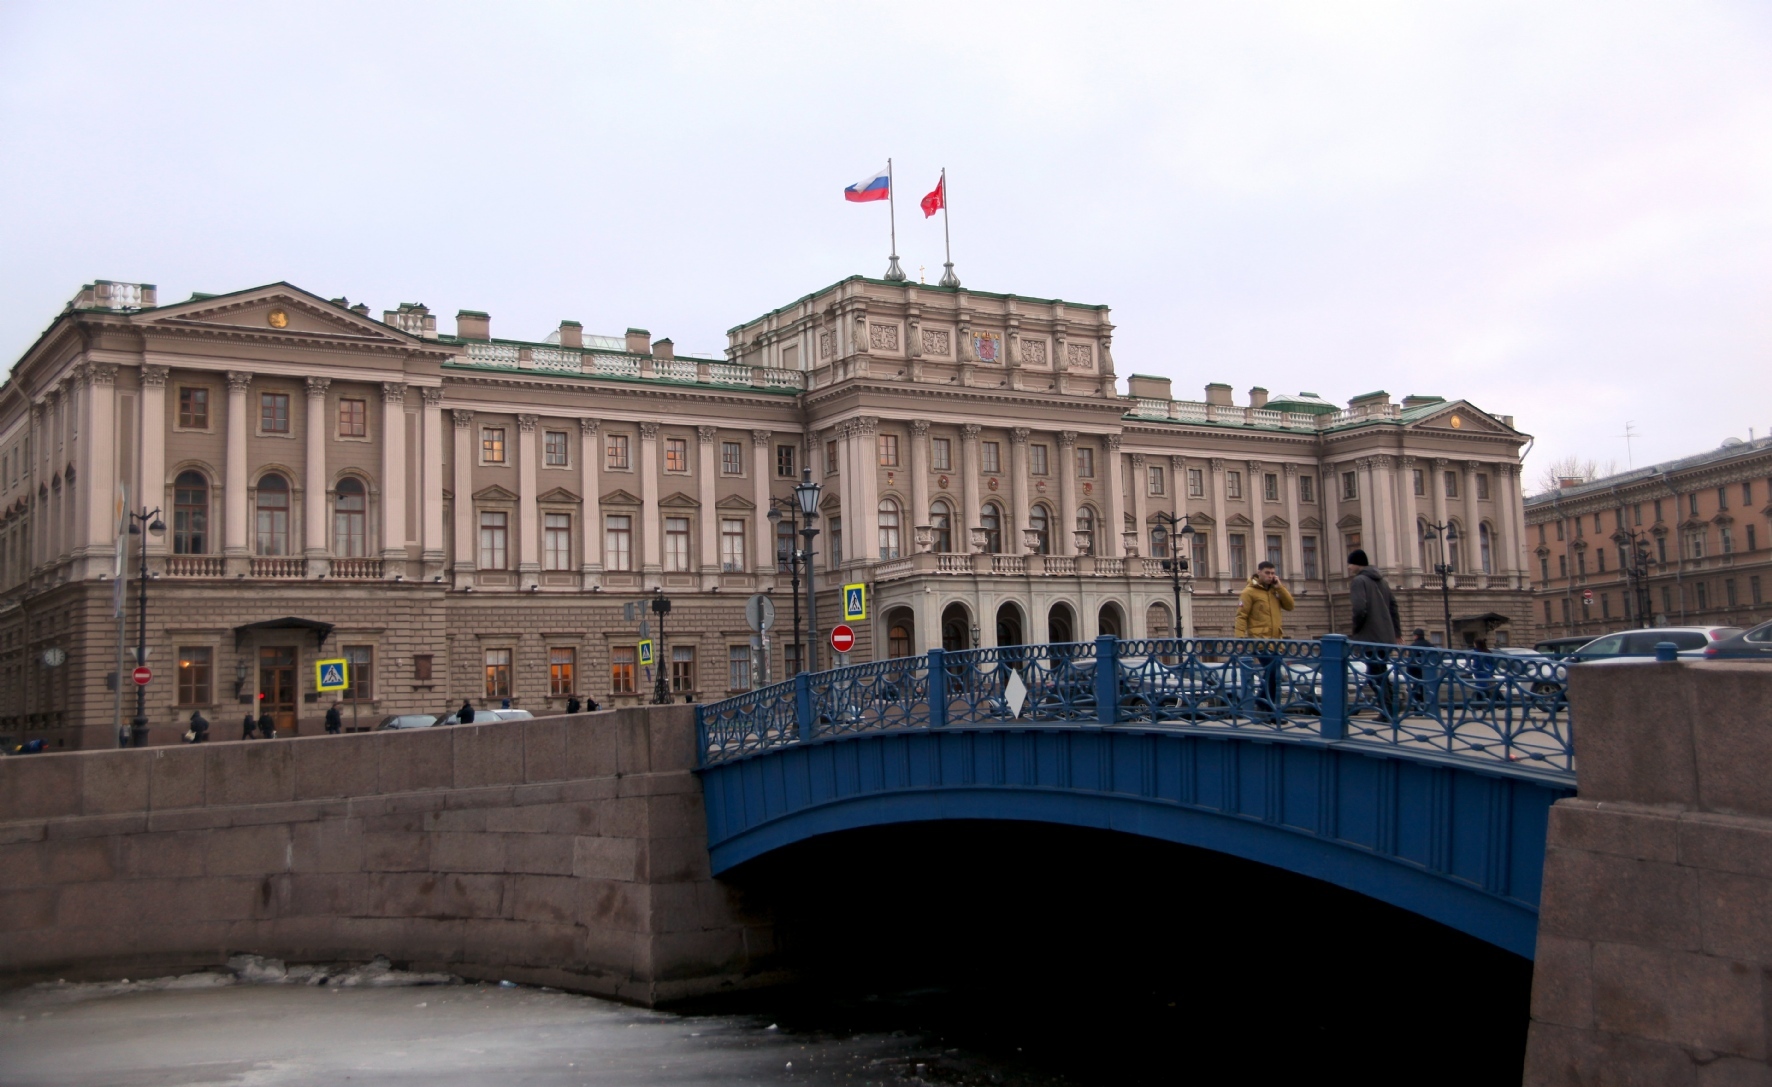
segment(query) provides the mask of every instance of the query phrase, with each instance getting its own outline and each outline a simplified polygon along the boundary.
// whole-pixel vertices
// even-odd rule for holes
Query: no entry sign
[[[146,685],[151,681],[152,675],[151,669],[147,666],[143,665],[133,669],[132,674],[132,680],[137,685]]]
[[[847,653],[852,649],[855,643],[855,633],[848,625],[840,624],[831,629],[830,642],[834,651],[841,653]]]

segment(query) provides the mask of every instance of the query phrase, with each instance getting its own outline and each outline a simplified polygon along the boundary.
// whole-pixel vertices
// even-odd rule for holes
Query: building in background
[[[1626,627],[1678,625],[1751,625],[1772,616],[1772,471],[1772,437],[1748,441],[1733,438],[1704,453],[1594,480],[1564,480],[1558,488],[1526,501],[1539,627],[1548,634],[1597,635]]]
[[[651,686],[622,606],[663,590],[674,602],[659,655],[674,696],[713,700],[751,684],[746,597],[771,592],[778,604],[768,675],[792,672],[789,586],[768,512],[808,470],[823,489],[817,559],[822,640],[846,582],[872,588],[854,659],[981,645],[1164,635],[1230,636],[1238,590],[1262,559],[1275,560],[1300,601],[1287,629],[1304,638],[1347,627],[1344,554],[1362,546],[1396,586],[1407,627],[1443,628],[1437,561],[1451,564],[1454,641],[1530,637],[1528,556],[1513,422],[1462,401],[1370,393],[1340,408],[1311,394],[1234,402],[1230,385],[1208,384],[1204,401],[1172,400],[1167,379],[1133,376],[1118,394],[1107,307],[852,277],[730,330],[724,358],[682,356],[643,329],[599,337],[566,320],[542,341],[494,339],[487,314],[462,310],[449,336],[424,305],[404,304],[381,315],[283,283],[160,305],[152,285],[98,282],[84,288],[15,366],[0,404],[0,731],[62,747],[111,746],[120,660],[113,604],[120,487],[133,508],[159,508],[168,533],[148,540],[149,713],[155,742],[170,741],[198,709],[224,734],[246,710],[269,711],[285,733],[315,731],[334,696],[315,691],[313,661],[342,656],[354,663],[346,713],[442,712],[466,699],[547,711],[576,694],[614,705],[644,698]],[[1171,516],[1195,529],[1179,616],[1165,565]],[[1445,555],[1423,533],[1428,524],[1453,525],[1457,540]]]

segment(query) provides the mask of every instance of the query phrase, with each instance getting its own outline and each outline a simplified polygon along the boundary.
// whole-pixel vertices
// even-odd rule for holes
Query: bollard
[[[942,648],[936,647],[929,650],[927,669],[929,724],[931,728],[946,727],[948,714],[948,698],[945,653]]]
[[[1095,638],[1096,658],[1094,675],[1095,693],[1099,723],[1105,725],[1116,724],[1118,719],[1118,692],[1117,639],[1111,635],[1102,635]]]
[[[1676,662],[1678,655],[1678,647],[1673,641],[1661,641],[1655,644],[1655,661],[1660,662]]]
[[[1320,668],[1321,701],[1320,710],[1320,735],[1327,740],[1341,740],[1346,738],[1348,715],[1347,692],[1350,640],[1344,635],[1326,635],[1321,638]]]

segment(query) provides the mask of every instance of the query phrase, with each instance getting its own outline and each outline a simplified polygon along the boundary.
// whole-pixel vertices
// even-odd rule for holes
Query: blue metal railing
[[[706,767],[770,749],[852,733],[983,724],[1067,724],[1262,731],[1294,738],[1383,744],[1432,755],[1475,758],[1561,774],[1573,773],[1573,745],[1566,692],[1567,666],[1561,662],[1478,652],[1366,644],[1331,634],[1317,641],[1226,639],[1121,639],[930,653],[812,673],[697,709],[701,762]]]

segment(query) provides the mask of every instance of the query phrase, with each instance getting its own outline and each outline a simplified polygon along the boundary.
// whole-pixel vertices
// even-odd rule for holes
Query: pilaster
[[[225,466],[223,552],[227,577],[248,572],[247,519],[248,440],[253,425],[249,413],[248,393],[253,375],[248,372],[229,371],[227,375],[228,391],[227,453]]]
[[[331,378],[310,376],[306,380],[304,477],[303,544],[304,564],[307,577],[319,577],[330,573],[330,558],[326,540],[328,476],[326,425],[328,419],[327,400]]]
[[[539,560],[538,457],[536,430],[539,418],[532,414],[518,414],[518,481],[519,503],[518,528],[519,590],[526,591],[539,583],[540,564]]]

